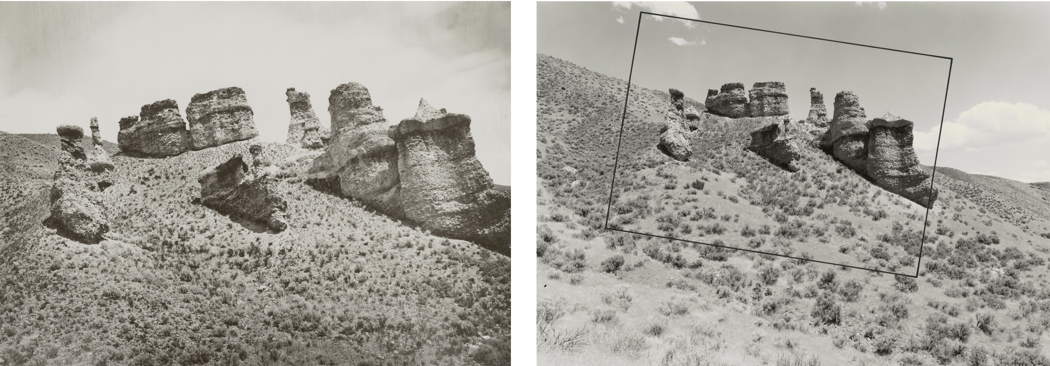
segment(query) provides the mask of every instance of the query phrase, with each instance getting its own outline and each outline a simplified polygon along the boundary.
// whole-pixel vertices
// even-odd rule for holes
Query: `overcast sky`
[[[291,87],[310,93],[315,112],[324,124],[329,124],[327,96],[337,85],[353,81],[365,84],[391,124],[413,116],[421,97],[437,108],[470,115],[477,156],[498,184],[510,183],[510,3],[202,3],[0,2],[0,131],[15,133],[53,133],[58,124],[77,124],[87,129],[91,117],[98,117],[104,139],[116,142],[119,118],[137,114],[142,105],[169,98],[178,101],[182,117],[192,95],[235,85],[244,88],[262,140],[284,142],[290,117],[284,89]]]
[[[938,165],[956,168],[972,173],[994,175],[1027,182],[1050,180],[1050,73],[1045,71],[1050,62],[1050,3],[854,3],[832,2],[806,3],[685,3],[616,2],[612,3],[538,3],[538,51],[626,81],[629,73],[640,10],[677,16],[943,56],[953,58]],[[792,120],[805,119],[809,109],[809,87],[821,90],[830,116],[837,91],[853,90],[870,118],[881,117],[887,110],[915,122],[915,146],[921,162],[932,166],[948,74],[948,60],[791,37],[694,22],[646,17],[642,22],[632,82],[653,89],[679,88],[694,99],[704,101],[707,89],[716,89],[728,82],[743,82],[748,90],[758,81],[784,81],[787,89]]]

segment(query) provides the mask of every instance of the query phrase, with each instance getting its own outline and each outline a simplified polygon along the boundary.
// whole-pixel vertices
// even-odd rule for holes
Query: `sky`
[[[1050,63],[1050,31],[1050,4],[1041,3],[785,2],[702,2],[640,2],[540,3],[537,9],[537,51],[578,64],[596,72],[626,80],[630,73],[636,30],[639,34],[632,83],[659,91],[676,87],[695,100],[704,101],[708,89],[716,89],[726,82],[742,82],[748,90],[757,81],[783,81],[787,87],[791,120],[805,119],[809,110],[809,88],[814,87],[823,94],[830,118],[836,93],[848,89],[856,93],[870,120],[890,111],[915,123],[915,148],[921,163],[932,166],[937,153],[937,165],[1027,182],[1050,181],[1050,76],[1045,67]],[[953,58],[949,60],[646,15],[638,29],[640,11],[775,31]]]
[[[284,92],[289,86],[310,93],[313,107],[322,124],[330,124],[327,98],[334,87],[352,81],[365,85],[391,125],[413,116],[421,97],[437,108],[470,115],[477,156],[497,184],[510,184],[510,3],[319,3],[85,2],[0,2],[0,131],[15,133],[54,133],[58,124],[77,124],[87,129],[91,117],[98,117],[103,138],[116,143],[120,117],[137,115],[142,105],[169,98],[177,101],[183,118],[192,95],[234,85],[244,89],[263,141],[285,142],[290,115]]]

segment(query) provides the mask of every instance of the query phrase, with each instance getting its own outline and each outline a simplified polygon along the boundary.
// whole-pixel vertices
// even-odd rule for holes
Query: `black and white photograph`
[[[1047,39],[1050,5],[1041,3],[785,2],[538,2],[537,7],[537,364],[557,365],[1050,365],[1050,179],[1050,104]]]
[[[510,365],[511,5],[501,2],[0,2],[0,365]]]

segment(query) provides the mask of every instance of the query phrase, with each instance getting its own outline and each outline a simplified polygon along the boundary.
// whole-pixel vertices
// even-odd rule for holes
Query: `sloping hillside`
[[[800,172],[788,172],[745,149],[760,122],[717,118],[703,119],[688,139],[695,156],[685,163],[669,158],[656,147],[670,102],[668,94],[632,85],[622,132],[620,127],[626,83],[549,56],[538,55],[538,267],[538,329],[541,364],[603,365],[902,364],[910,365],[957,364],[980,365],[1050,364],[1046,325],[1050,325],[1050,294],[1047,289],[1050,219],[1044,193],[1024,183],[948,170],[934,181],[941,194],[926,218],[926,208],[878,187],[816,148],[813,139],[823,131],[795,122],[788,125],[787,137],[801,148]],[[750,250],[740,251],[603,229],[608,227]],[[805,260],[819,260],[896,273],[920,273],[918,280]],[[608,212],[615,154],[620,148],[612,200],[612,212]],[[787,255],[805,259],[788,259],[760,253]],[[918,255],[925,222],[926,241]]]
[[[227,160],[236,152],[248,155],[248,140],[159,160],[114,156],[114,185],[102,192],[112,230],[99,245],[85,245],[63,238],[41,224],[48,215],[49,162],[57,152],[58,137],[0,135],[4,158],[6,177],[0,183],[6,229],[0,249],[0,365],[45,364],[323,364],[356,365],[446,364],[509,364],[510,259],[467,242],[436,237],[369,211],[359,203],[322,193],[304,184],[302,174],[309,165],[301,151],[285,145],[264,143],[264,156],[292,175],[278,183],[278,193],[287,200],[289,228],[279,233],[222,215],[195,202],[200,194],[196,176],[206,168]]]

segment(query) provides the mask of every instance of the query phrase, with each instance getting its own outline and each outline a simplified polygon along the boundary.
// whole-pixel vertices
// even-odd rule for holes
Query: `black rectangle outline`
[[[949,60],[949,67],[944,98],[933,167],[930,182],[929,193],[933,190],[939,151],[940,140],[943,130],[943,124],[950,81],[951,72],[954,59],[949,57],[881,47],[802,35],[728,24],[641,11],[639,15],[628,81],[620,131],[618,136],[617,147],[611,181],[610,192],[604,229],[607,230],[691,243],[712,246],[721,248],[769,255],[810,262],[820,263],[905,277],[918,278],[921,270],[921,262],[926,236],[926,230],[929,219],[930,208],[927,207],[920,244],[920,250],[916,264],[916,271],[915,275],[884,271],[875,269],[785,255],[742,248],[725,246],[651,234],[618,229],[612,229],[608,227],[617,174],[618,163],[629,100],[633,68],[636,54],[641,22],[644,15],[656,16],[750,30],[816,40],[897,52]]]

